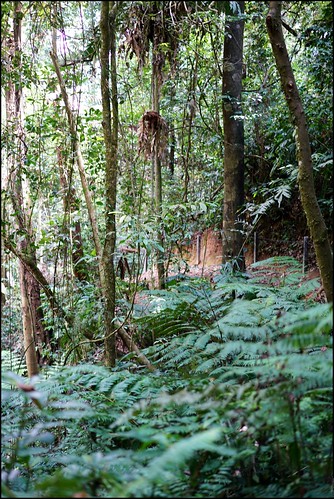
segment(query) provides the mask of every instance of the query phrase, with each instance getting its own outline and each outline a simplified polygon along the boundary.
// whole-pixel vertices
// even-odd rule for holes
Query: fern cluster
[[[332,306],[303,299],[317,283],[301,283],[301,274],[296,262],[278,260],[278,264],[293,266],[289,279],[279,271],[280,282],[274,286],[263,284],[263,273],[255,267],[251,275],[221,275],[212,287],[207,281],[187,279],[170,287],[167,291],[149,293],[149,307],[134,321],[141,335],[154,343],[143,352],[157,368],[153,373],[137,367],[133,354],[126,356],[112,371],[97,365],[84,364],[46,371],[43,376],[30,381],[30,390],[24,389],[25,380],[7,373],[4,380],[13,386],[4,391],[2,435],[3,497],[72,497],[76,494],[87,497],[331,497],[332,442],[331,435],[332,413]]]
[[[18,374],[22,375],[26,373],[26,365],[25,356],[17,352],[1,349],[1,368],[2,372],[11,371]]]

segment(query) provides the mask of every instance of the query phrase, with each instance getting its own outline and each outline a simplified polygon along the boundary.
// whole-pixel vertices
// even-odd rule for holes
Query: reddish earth
[[[222,251],[222,242],[221,231],[209,229],[201,233],[195,233],[190,243],[181,245],[180,250],[176,252],[175,257],[176,263],[169,264],[168,273],[169,276],[181,273],[190,277],[203,277],[211,279],[221,271]],[[303,240],[292,243],[276,240],[260,239],[258,260],[264,260],[273,256],[288,256],[293,257],[302,264],[303,256]],[[319,276],[319,272],[316,265],[313,249],[311,245],[309,252],[309,270],[305,275],[304,280],[312,279]],[[245,245],[245,260],[247,273],[251,271],[250,267],[253,262],[253,242],[251,239],[248,245]],[[146,280],[150,288],[154,287],[156,283],[156,271],[153,269],[142,274],[141,279]],[[263,270],[267,277],[276,272],[272,269],[267,268]]]

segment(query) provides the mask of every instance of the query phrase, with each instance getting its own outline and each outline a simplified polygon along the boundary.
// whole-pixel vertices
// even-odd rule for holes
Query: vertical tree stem
[[[290,61],[282,29],[281,9],[282,1],[270,1],[268,14],[266,20],[267,29],[285,97],[296,132],[296,143],[299,173],[298,178],[300,195],[303,208],[307,218],[307,222],[314,245],[317,261],[324,290],[328,302],[333,302],[333,256],[328,236],[328,232],[316,196],[314,185],[311,148],[305,114]]]

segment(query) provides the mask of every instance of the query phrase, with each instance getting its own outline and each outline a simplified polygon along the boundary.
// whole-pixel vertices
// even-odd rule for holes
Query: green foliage
[[[332,464],[331,429],[332,386],[331,305],[314,303],[308,296],[320,285],[317,280],[303,281],[300,266],[292,259],[275,259],[253,265],[249,275],[221,273],[212,284],[201,279],[170,279],[164,292],[146,290],[131,312],[131,330],[157,369],[152,374],[136,364],[136,355],[128,354],[111,370],[87,361],[92,352],[88,339],[103,339],[102,304],[96,284],[97,264],[71,138],[55,74],[49,58],[51,27],[57,28],[62,74],[73,106],[89,185],[102,235],[104,226],[104,151],[100,104],[99,73],[95,66],[99,45],[99,2],[64,2],[56,14],[52,2],[23,2],[25,39],[20,67],[16,56],[10,69],[6,42],[2,48],[4,88],[11,82],[24,87],[24,129],[25,163],[22,170],[29,184],[32,212],[30,220],[38,259],[59,302],[75,323],[71,328],[50,309],[43,294],[43,305],[46,329],[51,330],[61,349],[54,357],[54,364],[26,385],[21,356],[10,351],[13,337],[22,331],[18,300],[5,310],[3,322],[6,343],[2,355],[2,370],[14,372],[3,376],[2,463],[3,497],[71,497],[84,494],[96,497],[329,497]],[[172,28],[177,49],[172,54],[170,42],[160,44],[163,67],[160,110],[169,127],[169,149],[162,161],[164,242],[167,255],[181,242],[187,242],[195,231],[221,225],[224,143],[222,129],[221,61],[225,15],[237,15],[237,2],[158,2],[155,6],[162,12],[164,29]],[[271,222],[282,219],[289,225],[289,235],[302,226],[300,209],[291,209],[298,198],[296,152],[292,127],[275,68],[265,28],[266,2],[246,2],[244,57],[248,76],[243,80],[243,106],[245,126],[246,208],[253,225],[267,216]],[[135,58],[126,57],[122,45],[129,21],[138,27],[144,21],[147,2],[138,2],[140,17],[129,17],[134,2],[119,2],[117,76],[119,108],[119,136],[117,242],[154,253],[157,249],[155,212],[151,205],[151,166],[138,158],[136,127],[144,109],[150,109],[151,66],[138,73]],[[288,2],[283,16],[287,24],[298,31],[297,37],[285,32],[310,131],[316,188],[327,223],[332,224],[332,4],[328,2]],[[75,283],[70,269],[71,233],[80,220],[85,261],[90,269],[88,283]],[[64,165],[78,197],[76,209],[64,215],[57,146],[62,148]],[[117,313],[127,317],[134,291],[133,282],[117,281]],[[4,226],[12,243],[19,242],[26,231],[17,231],[9,208],[10,193],[4,193],[6,204]],[[2,27],[5,43],[10,37],[13,2],[2,2]],[[4,128],[5,162],[16,147],[9,126]],[[150,27],[141,40],[148,47],[153,32]],[[79,365],[63,367],[64,361]]]
[[[157,341],[144,352],[157,368],[152,374],[136,367],[133,356],[126,357],[113,369],[87,364],[49,370],[43,375],[30,381],[31,391],[24,391],[25,380],[13,375],[6,375],[5,382],[18,387],[5,387],[3,401],[3,497],[24,497],[26,493],[46,497],[71,497],[76,493],[85,493],[94,497],[215,497],[233,495],[240,497],[329,497],[332,462],[331,440],[332,376],[332,306],[303,299],[309,288],[300,282],[302,276],[298,262],[290,258],[277,259],[254,266],[250,275],[221,274],[213,287],[206,281],[188,279],[175,284],[163,292],[144,292],[149,305],[136,321],[137,326],[153,334]],[[269,264],[273,265],[282,278],[274,287],[261,282],[263,268]],[[284,268],[299,277],[286,283],[281,276]]]
[[[24,355],[14,352],[10,350],[6,350],[2,349],[1,352],[1,372],[3,373],[7,371],[12,371],[17,374],[22,375],[26,373],[26,364]]]
[[[296,150],[292,123],[284,100],[275,68],[264,22],[268,7],[262,2],[246,2],[245,47],[244,53],[247,66],[247,76],[244,81],[244,95],[243,106],[245,110],[246,172],[247,206],[255,221],[264,214],[277,221],[289,220],[289,233],[306,230],[306,221],[298,217],[298,194]],[[316,192],[328,227],[332,227],[332,189],[327,183],[327,175],[318,174],[318,165],[332,159],[332,86],[329,80],[332,79],[332,68],[328,68],[332,49],[332,6],[327,2],[312,2],[300,8],[295,4],[288,7],[284,14],[285,21],[290,27],[294,26],[295,36],[285,29],[284,32],[296,79],[307,119],[314,164]],[[275,201],[275,192],[276,188],[288,188],[287,194],[283,193],[281,206]],[[260,225],[265,229],[266,216]],[[325,169],[331,178],[333,173]]]

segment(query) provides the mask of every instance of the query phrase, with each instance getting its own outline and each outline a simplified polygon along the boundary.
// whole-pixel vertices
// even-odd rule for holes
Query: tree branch
[[[286,23],[282,20],[281,21],[282,25],[284,26],[286,30],[290,32],[293,36],[298,37],[298,33]]]
[[[139,349],[131,337],[122,326],[121,324],[117,324],[117,331],[129,350],[134,352],[137,356],[138,361],[141,365],[145,365],[150,371],[154,371],[156,369],[147,358]]]

